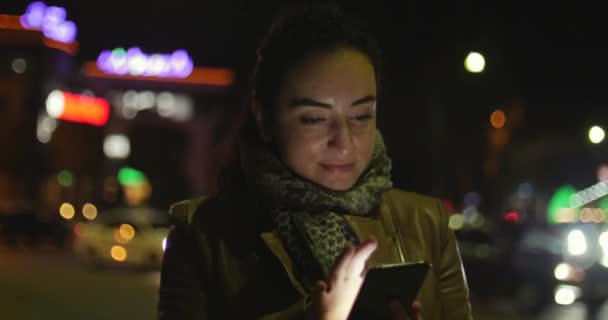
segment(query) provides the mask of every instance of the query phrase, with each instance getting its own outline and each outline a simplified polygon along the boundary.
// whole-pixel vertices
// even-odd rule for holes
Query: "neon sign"
[[[110,111],[109,103],[106,99],[55,90],[48,95],[46,102],[46,110],[49,116],[56,119],[88,124],[98,126],[102,126],[106,124],[108,120]]]
[[[41,30],[45,37],[64,43],[70,43],[75,41],[77,33],[77,29],[75,23],[71,21],[66,21],[66,11],[64,8],[55,6],[48,6],[42,2],[37,1],[32,3],[27,7],[26,11],[27,12],[20,17],[20,22],[23,27],[29,29]]]
[[[194,67],[192,59],[184,49],[176,50],[172,53],[168,54],[147,54],[142,52],[140,48],[133,47],[126,50],[122,48],[117,48],[111,51],[106,49],[100,53],[97,59],[97,67],[104,72],[110,74],[140,76],[160,77],[169,78],[187,78],[192,72]]]

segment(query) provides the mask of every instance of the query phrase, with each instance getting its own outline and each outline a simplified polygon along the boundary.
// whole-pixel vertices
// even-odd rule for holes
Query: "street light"
[[[591,143],[595,144],[599,144],[600,143],[604,140],[605,136],[605,132],[601,127],[597,126],[594,126],[590,128],[588,135],[588,137]]]
[[[478,52],[473,52],[469,53],[465,59],[464,65],[466,70],[472,73],[478,73],[482,72],[485,68],[486,62],[484,56]]]

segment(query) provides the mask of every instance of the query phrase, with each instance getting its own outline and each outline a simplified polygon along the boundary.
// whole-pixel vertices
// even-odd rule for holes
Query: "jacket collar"
[[[391,213],[390,200],[385,191],[379,209],[379,214],[375,217],[365,217],[350,215],[345,215],[346,220],[349,224],[356,235],[362,241],[368,240],[370,236],[374,236],[378,242],[378,248],[370,258],[368,262],[369,266],[386,264],[401,263],[407,261],[407,257],[401,235],[396,227],[393,214]],[[301,284],[295,276],[293,262],[289,256],[281,239],[277,232],[263,232],[260,235],[265,244],[281,263],[295,288],[304,296],[306,292]]]

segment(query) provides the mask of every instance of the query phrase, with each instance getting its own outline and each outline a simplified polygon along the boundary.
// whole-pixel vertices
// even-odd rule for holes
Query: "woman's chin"
[[[340,192],[349,190],[354,185],[355,181],[352,179],[339,179],[341,180],[335,179],[337,180],[328,180],[315,182],[318,184],[329,190]]]

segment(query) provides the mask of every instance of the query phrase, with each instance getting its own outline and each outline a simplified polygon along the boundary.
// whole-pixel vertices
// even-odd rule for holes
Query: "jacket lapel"
[[[368,261],[368,266],[388,264],[402,263],[406,262],[408,258],[404,249],[403,239],[399,231],[395,226],[390,206],[390,200],[386,192],[381,202],[379,210],[379,215],[375,217],[366,217],[350,215],[345,215],[344,217],[360,241],[366,241],[371,236],[375,237],[378,242],[378,248]],[[279,235],[275,232],[266,232],[259,234],[266,245],[282,264],[293,285],[304,297],[307,293],[295,276],[293,262],[287,252]]]
[[[260,234],[260,236],[266,245],[277,258],[280,261],[293,285],[302,296],[306,296],[306,292],[298,280],[296,279],[294,270],[293,263],[286,250],[280,238],[277,233],[273,232],[265,232]]]

